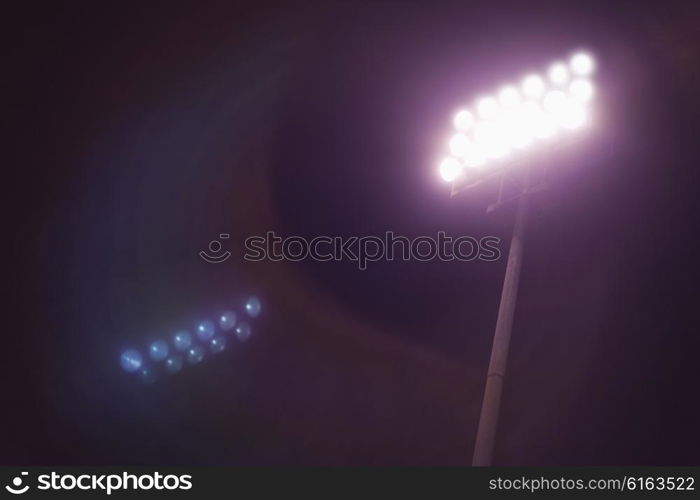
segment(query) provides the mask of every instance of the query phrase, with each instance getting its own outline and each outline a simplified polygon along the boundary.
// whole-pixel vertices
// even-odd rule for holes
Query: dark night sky
[[[492,192],[484,190],[452,198],[433,170],[453,111],[480,92],[582,46],[591,47],[599,60],[596,128],[586,140],[546,157],[550,186],[534,198],[495,461],[503,465],[675,465],[700,463],[698,272],[700,53],[700,8],[692,2],[504,2],[415,3],[221,4],[55,3],[8,15],[3,102],[10,125],[5,134],[6,293],[1,464],[462,464],[470,462],[505,263],[382,262],[360,272],[352,262],[252,263],[242,261],[244,237],[274,230],[283,235],[380,235],[389,230],[409,236],[447,234],[510,237],[513,210],[484,214]],[[255,292],[265,305],[249,343],[147,387],[120,372],[117,356],[127,343],[140,344],[236,304]],[[220,266],[203,263],[196,254],[221,232],[230,232],[233,258]]]

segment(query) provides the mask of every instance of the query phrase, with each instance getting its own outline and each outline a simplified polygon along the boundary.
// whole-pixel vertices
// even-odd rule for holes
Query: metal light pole
[[[527,179],[522,194],[519,199],[518,203],[501,296],[483,400],[478,427],[472,466],[491,466],[499,415],[501,398],[507,363],[508,354],[523,256],[523,242],[529,202],[528,197],[528,186]]]
[[[559,61],[552,64],[544,77],[535,73],[525,77],[519,86],[509,85],[502,87],[496,96],[482,96],[475,104],[475,113],[467,109],[460,110],[452,120],[456,131],[449,141],[450,154],[439,164],[439,172],[444,181],[452,183],[451,196],[472,189],[500,175],[501,183],[497,202],[488,208],[487,212],[506,204],[502,197],[506,176],[515,171],[508,154],[529,148],[538,141],[565,140],[567,135],[588,125],[590,121],[590,105],[594,95],[594,86],[590,79],[596,66],[592,56],[584,52],[577,52],[566,62]],[[530,188],[530,168],[524,173],[524,181],[517,195],[518,203],[497,319],[472,463],[475,466],[489,466],[492,461],[501,400],[523,256],[523,242],[530,194],[538,188]]]

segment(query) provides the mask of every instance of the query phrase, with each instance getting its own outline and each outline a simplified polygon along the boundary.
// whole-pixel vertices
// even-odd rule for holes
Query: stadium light
[[[572,55],[566,62],[558,61],[551,63],[546,72],[526,74],[517,84],[504,85],[493,95],[480,95],[471,108],[458,111],[453,119],[455,131],[446,143],[450,154],[439,163],[438,170],[443,180],[452,184],[452,194],[477,185],[491,177],[500,175],[501,181],[497,202],[488,209],[503,205],[502,197],[505,176],[519,177],[517,198],[518,204],[498,312],[472,463],[478,466],[491,465],[499,413],[523,255],[523,242],[529,195],[532,191],[529,165],[518,169],[509,169],[514,158],[542,143],[557,141],[586,128],[591,122],[591,108],[596,92],[591,78],[596,66],[593,56],[583,51]]]
[[[575,54],[566,62],[553,62],[544,74],[532,73],[527,75],[517,84],[504,85],[496,94],[479,96],[472,108],[459,110],[453,120],[455,132],[447,141],[449,155],[439,163],[439,173],[443,180],[450,183],[458,181],[468,183],[488,176],[506,165],[513,153],[538,146],[538,142],[551,141],[561,133],[571,133],[583,128],[590,123],[594,87],[591,77],[596,65],[591,54],[580,52]]]

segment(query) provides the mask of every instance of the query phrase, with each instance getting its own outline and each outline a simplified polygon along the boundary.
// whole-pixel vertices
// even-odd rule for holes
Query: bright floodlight
[[[499,158],[505,155],[508,150],[508,145],[507,138],[497,123],[485,121],[478,124],[475,130],[475,138],[487,158]]]
[[[533,136],[532,125],[528,120],[522,106],[517,109],[505,112],[501,115],[498,123],[499,129],[499,133],[503,138],[507,146],[517,149],[525,148],[532,142]]]
[[[587,118],[586,110],[582,104],[573,100],[569,100],[564,111],[560,122],[563,127],[567,129],[573,130],[585,125]]]
[[[543,79],[538,75],[533,74],[528,76],[523,80],[522,89],[525,96],[532,98],[536,98],[541,96],[545,90],[545,85]]]
[[[486,160],[485,152],[483,148],[477,145],[470,142],[468,147],[463,157],[464,164],[468,167],[478,167],[482,165]]]
[[[460,131],[466,131],[470,129],[474,123],[475,120],[473,114],[466,110],[460,110],[455,116],[453,121],[456,129]]]
[[[439,168],[440,174],[445,182],[451,182],[457,178],[460,174],[462,169],[461,165],[459,161],[453,158],[447,158],[442,161]]]
[[[572,55],[568,62],[553,62],[543,74],[546,78],[537,73],[530,73],[517,85],[504,85],[495,94],[477,99],[474,114],[466,109],[459,112],[454,118],[454,126],[457,131],[446,143],[450,154],[439,165],[440,176],[448,183],[463,177],[467,179],[487,175],[491,166],[495,164],[505,164],[513,154],[535,147],[538,142],[548,140],[584,127],[590,123],[590,107],[595,95],[594,85],[590,78],[595,68],[594,59],[588,54],[582,52]]]
[[[548,75],[549,79],[552,83],[561,85],[567,82],[569,78],[569,71],[567,67],[564,63],[555,63],[549,68]]]
[[[573,55],[570,61],[570,66],[573,72],[578,75],[590,75],[593,71],[595,67],[594,61],[591,55],[583,52],[580,52]]]
[[[570,94],[577,100],[585,102],[590,100],[593,96],[594,91],[592,83],[586,79],[576,79],[570,84],[569,89]]]
[[[544,106],[549,115],[553,117],[558,124],[567,129],[574,129],[579,127],[584,124],[586,116],[585,109],[581,103],[573,99],[562,91],[555,90],[547,93],[544,99]]]
[[[517,106],[520,102],[520,94],[515,86],[509,85],[501,89],[499,93],[499,101],[502,107],[507,108],[513,108]]]
[[[466,135],[459,133],[451,137],[449,144],[449,148],[452,155],[456,157],[462,157],[466,154],[469,147],[469,140]]]
[[[531,130],[534,137],[540,139],[546,139],[551,137],[556,133],[557,125],[553,117],[544,112],[544,111],[540,105],[534,102],[528,102],[523,107],[524,120],[531,126]]]
[[[486,97],[479,100],[477,104],[477,111],[481,118],[488,119],[494,118],[497,114],[499,109],[498,101],[492,97]]]
[[[562,91],[558,90],[554,90],[547,93],[544,98],[543,101],[544,108],[546,112],[555,117],[561,114],[563,110],[566,105],[568,98],[566,94]]]

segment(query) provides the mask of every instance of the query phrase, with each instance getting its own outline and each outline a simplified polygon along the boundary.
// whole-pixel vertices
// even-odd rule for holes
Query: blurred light
[[[439,168],[440,174],[443,180],[447,182],[451,182],[457,178],[462,172],[462,167],[460,163],[455,159],[450,157],[443,160]]]
[[[585,102],[589,101],[593,96],[594,91],[593,84],[589,80],[580,78],[575,80],[570,84],[569,89],[572,96],[576,99],[580,101]]]
[[[228,331],[232,329],[235,325],[237,320],[237,316],[235,312],[231,311],[225,311],[219,318],[219,326],[222,331]]]
[[[215,332],[214,325],[211,321],[206,320],[199,323],[196,328],[196,335],[199,340],[204,341],[208,341],[213,337]]]
[[[233,309],[224,310],[215,321],[204,320],[196,324],[194,331],[178,330],[166,339],[158,339],[151,341],[143,351],[132,349],[123,350],[120,355],[120,366],[126,373],[132,373],[144,383],[150,383],[161,377],[163,373],[173,374],[181,371],[185,364],[192,365],[197,364],[209,357],[209,353],[219,353],[225,350],[228,343],[233,341],[223,332],[231,332],[239,342],[247,342],[251,335],[251,325],[246,321],[240,321],[241,318],[251,321],[262,313],[262,304],[257,296],[249,295],[244,303],[242,316]],[[461,171],[462,165],[457,159],[452,159]],[[163,362],[162,367],[154,362]]]
[[[526,77],[523,81],[522,88],[523,92],[527,97],[538,98],[544,93],[545,89],[545,85],[543,80],[540,76],[535,74],[531,74]]]
[[[153,383],[157,378],[155,373],[152,369],[148,367],[144,367],[139,371],[138,376],[141,381],[146,384]]]
[[[525,76],[519,86],[505,85],[493,96],[484,96],[476,101],[475,115],[466,110],[460,111],[454,118],[454,123],[459,132],[451,137],[448,144],[451,155],[438,164],[441,178],[448,182],[459,181],[462,176],[470,183],[475,178],[486,176],[490,170],[475,169],[489,162],[509,155],[516,150],[528,147],[538,140],[550,139],[564,129],[576,129],[590,122],[591,113],[589,103],[595,95],[594,83],[581,76],[591,74],[595,69],[595,62],[589,54],[579,52],[566,62],[558,61],[551,64],[545,74],[531,73]]]
[[[475,129],[475,138],[477,142],[481,147],[484,154],[487,158],[500,158],[507,154],[509,147],[507,139],[504,135],[501,127],[497,124],[493,122],[480,122]]]
[[[219,335],[212,338],[210,342],[210,349],[212,353],[218,353],[223,351],[226,345],[226,338]]]
[[[570,61],[570,66],[573,72],[578,75],[590,75],[594,71],[595,67],[595,63],[591,55],[583,52],[580,52],[573,55]]]
[[[235,333],[239,341],[244,342],[248,340],[251,334],[251,329],[250,325],[246,322],[241,322],[236,326]]]
[[[204,357],[205,353],[204,349],[199,345],[195,345],[190,348],[187,353],[187,362],[190,364],[196,364],[202,361]]]
[[[487,145],[495,140],[495,136],[497,132],[497,128],[495,124],[487,122],[482,122],[477,125],[475,130],[474,135],[477,144],[483,145]]]
[[[149,349],[149,354],[150,358],[154,361],[162,361],[168,356],[169,350],[168,344],[163,340],[156,340],[150,344]]]
[[[464,156],[464,161],[467,166],[472,167],[477,167],[482,165],[486,161],[486,157],[482,147],[470,143]]]
[[[452,136],[449,143],[449,148],[451,153],[456,157],[462,157],[465,155],[466,151],[469,146],[469,142],[468,138],[463,134],[459,133]]]
[[[549,115],[553,117],[555,121],[564,127],[570,129],[574,129],[580,127],[585,121],[586,114],[581,104],[571,99],[563,92],[557,90],[549,92],[545,97],[544,102],[544,106]]]
[[[586,123],[587,115],[586,110],[581,103],[570,100],[567,105],[564,112],[561,117],[560,122],[562,126],[568,129],[577,129]]]
[[[171,374],[176,373],[182,369],[183,363],[183,358],[178,355],[174,355],[170,357],[165,361],[165,368],[167,372]]]
[[[192,338],[190,333],[184,330],[176,332],[173,336],[173,344],[176,350],[183,352],[190,348],[192,342]]]
[[[485,119],[492,119],[497,115],[499,108],[498,102],[495,98],[491,97],[485,97],[480,99],[477,103],[477,111],[480,116]]]
[[[556,84],[561,85],[567,82],[569,78],[569,72],[567,66],[563,63],[554,63],[550,68],[548,72],[548,76],[550,81]]]
[[[499,127],[500,132],[503,136],[505,141],[509,147],[520,148],[525,147],[531,143],[533,138],[532,133],[532,125],[527,119],[524,107],[520,107],[502,115]]]
[[[520,101],[520,94],[515,86],[510,86],[503,87],[499,93],[499,101],[502,106],[506,108],[511,108],[517,106]]]
[[[245,306],[246,313],[252,318],[256,318],[260,314],[261,310],[261,303],[259,299],[255,296],[251,296],[246,303]]]
[[[543,111],[540,106],[533,102],[524,104],[523,113],[527,122],[530,124],[533,135],[539,139],[543,139],[551,137],[556,131],[557,125],[554,119]]]
[[[129,373],[133,373],[140,369],[143,363],[143,359],[141,354],[137,350],[129,349],[122,352],[120,356],[120,364],[123,370]]]
[[[547,93],[543,100],[543,105],[546,112],[554,116],[558,116],[563,112],[568,100],[567,95],[563,92],[559,90],[555,90]]]
[[[473,125],[475,120],[473,115],[469,111],[465,110],[460,110],[455,116],[453,122],[456,129],[460,131],[466,131],[470,129]]]
[[[551,137],[556,134],[557,130],[557,124],[555,120],[551,117],[545,114],[546,113],[541,113],[537,120],[534,124],[533,131],[535,137],[539,139],[546,139]]]

